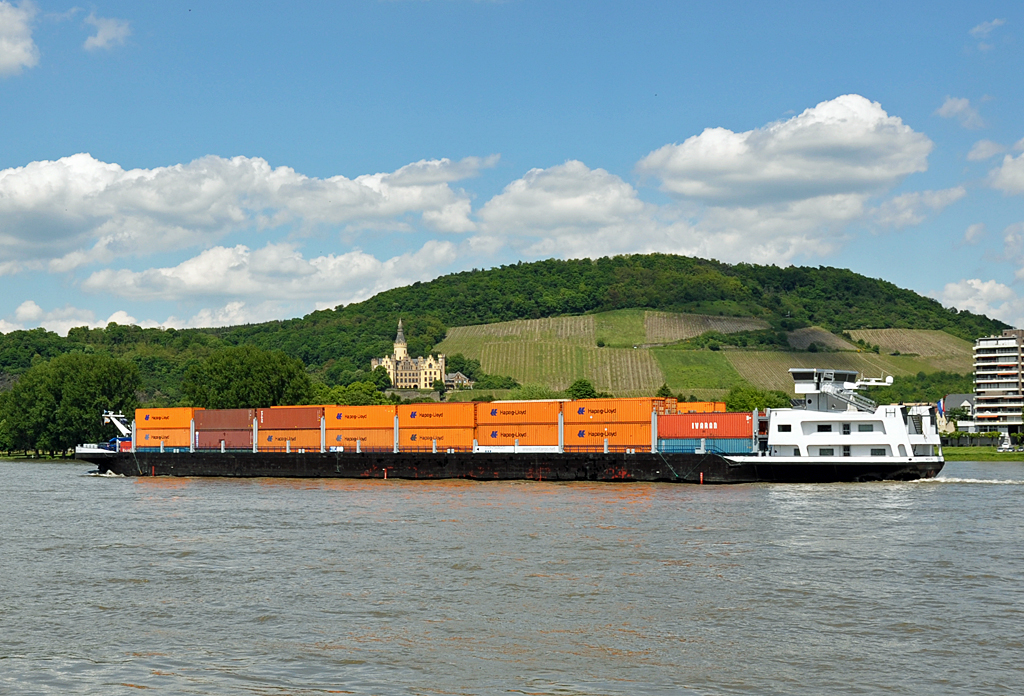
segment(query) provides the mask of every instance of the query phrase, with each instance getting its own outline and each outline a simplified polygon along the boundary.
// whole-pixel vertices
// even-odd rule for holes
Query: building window
[[[844,445],[843,448],[843,456],[846,457],[850,457],[851,455],[851,447],[848,445]]]
[[[883,448],[872,448],[870,451],[871,456],[886,456],[886,450]]]
[[[817,432],[821,433],[822,432],[832,432],[832,428],[831,424],[819,424],[817,427]]]
[[[792,428],[791,424],[779,424],[777,427],[778,432],[791,432]]]
[[[819,456],[834,456],[834,448],[819,448]]]
[[[851,432],[851,424],[847,423],[843,423],[845,424],[842,424],[842,434],[845,435],[849,435]]]
[[[873,424],[858,424],[858,432],[873,432]]]

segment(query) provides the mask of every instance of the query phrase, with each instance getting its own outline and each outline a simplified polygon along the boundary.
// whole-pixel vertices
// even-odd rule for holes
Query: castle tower
[[[407,344],[404,335],[402,321],[400,318],[398,325],[398,332],[394,344],[394,359],[397,361],[401,361],[408,358]]]

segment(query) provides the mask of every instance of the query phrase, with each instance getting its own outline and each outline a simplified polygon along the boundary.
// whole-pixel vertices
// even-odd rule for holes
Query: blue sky
[[[43,326],[62,333],[76,325],[212,326],[290,317],[365,298],[381,290],[454,271],[529,260],[658,251],[746,262],[843,266],[1024,327],[1024,7],[1017,3],[790,3],[366,1],[323,3],[71,3],[0,1],[0,332]]]

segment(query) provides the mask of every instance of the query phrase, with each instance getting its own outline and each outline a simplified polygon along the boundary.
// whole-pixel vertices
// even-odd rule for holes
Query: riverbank
[[[995,447],[989,446],[973,446],[969,447],[943,447],[943,455],[946,462],[957,461],[1007,461],[1020,462],[1024,461],[1024,452],[997,452]]]

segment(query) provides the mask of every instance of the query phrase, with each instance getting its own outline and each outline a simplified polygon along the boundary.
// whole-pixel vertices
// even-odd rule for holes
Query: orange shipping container
[[[476,422],[477,426],[503,424],[557,424],[562,403],[557,401],[525,401],[523,402],[500,402],[488,403],[482,402],[476,404]]]
[[[136,432],[136,447],[159,447],[161,442],[167,447],[189,447],[190,430],[187,428],[143,430]]]
[[[557,446],[559,441],[557,424],[553,425],[538,425],[534,424],[522,425],[494,424],[496,425],[478,426],[476,430],[476,438],[480,446],[515,446],[517,438],[519,446]]]
[[[577,400],[562,403],[565,424],[614,423],[650,423],[651,415],[657,404],[664,400],[646,399],[597,399]]]
[[[325,416],[328,429],[367,429],[386,428],[393,431],[396,407],[392,405],[372,405],[368,406],[325,406]]]
[[[321,440],[319,430],[304,429],[294,430],[268,430],[260,429],[258,433],[258,448],[262,450],[271,448],[280,449],[286,448],[286,443],[290,443],[291,450],[302,449],[319,451]]]
[[[476,431],[472,428],[443,428],[420,427],[416,428],[400,428],[399,435],[399,450],[431,449],[435,439],[439,450],[450,448],[471,449]]]
[[[329,430],[326,433],[326,447],[342,447],[347,451],[354,451],[358,440],[361,450],[380,449],[392,449],[394,445],[394,435],[393,428],[389,429],[375,429]]]
[[[144,408],[136,409],[135,414],[136,427],[140,429],[190,429],[191,422],[195,411],[202,410],[189,407],[179,408]],[[186,447],[188,438],[186,434]]]
[[[305,406],[303,407],[264,408],[258,409],[258,422],[261,429],[287,430],[302,429],[319,429],[324,412],[323,407],[315,406]]]
[[[664,439],[697,438],[751,438],[753,432],[752,413],[739,412],[741,413],[712,413],[667,415],[658,417],[658,437]]]
[[[724,413],[726,410],[726,404],[723,402],[679,402],[676,406],[676,413],[680,414],[691,413]]]
[[[468,428],[472,429],[475,425],[475,404],[471,402],[429,403],[403,404],[397,406],[400,428],[412,427],[419,428],[425,427],[442,428]]]
[[[602,447],[607,437],[609,446],[618,446],[644,448],[651,448],[651,428],[650,423],[589,423],[588,424],[565,425],[564,443],[566,447],[586,446],[591,447]]]

